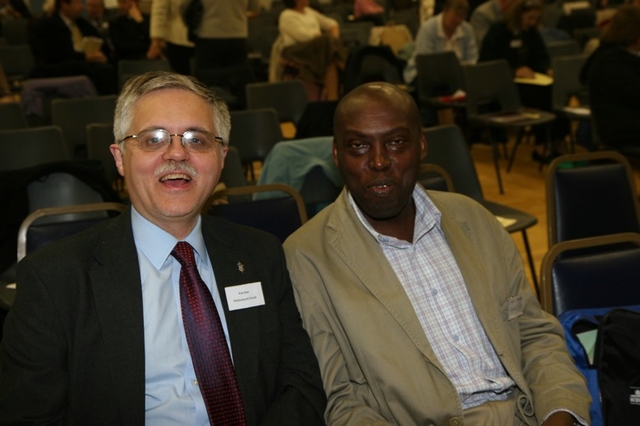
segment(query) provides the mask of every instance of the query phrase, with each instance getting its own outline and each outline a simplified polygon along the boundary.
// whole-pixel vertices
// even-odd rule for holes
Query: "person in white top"
[[[287,8],[279,16],[279,30],[280,34],[274,45],[272,52],[270,71],[270,81],[280,80],[282,55],[290,62],[295,62],[292,58],[299,58],[301,54],[307,57],[311,55],[316,55],[315,60],[319,59],[318,55],[323,50],[314,44],[314,40],[319,43],[321,38],[326,36],[326,41],[330,44],[329,53],[339,48],[337,41],[339,40],[339,24],[335,19],[328,17],[309,7],[309,0],[284,0],[283,2]],[[325,56],[326,60],[321,67],[319,83],[324,87],[326,99],[338,99],[338,70],[335,63],[331,60],[332,52]],[[294,46],[298,46],[295,52],[283,50]],[[301,76],[302,80],[306,80],[305,76]]]

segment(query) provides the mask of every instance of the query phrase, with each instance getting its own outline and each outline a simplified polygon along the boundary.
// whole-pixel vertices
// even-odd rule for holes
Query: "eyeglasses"
[[[170,134],[166,129],[151,129],[142,131],[137,134],[126,136],[119,142],[123,142],[129,139],[135,139],[139,148],[145,151],[154,152],[166,149],[171,143],[173,135],[181,137],[181,143],[188,151],[198,153],[211,151],[217,143],[224,144],[223,139],[210,132],[202,130],[192,130],[186,131],[182,134]]]

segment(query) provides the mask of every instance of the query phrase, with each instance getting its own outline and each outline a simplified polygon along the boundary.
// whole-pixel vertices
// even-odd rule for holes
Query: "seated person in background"
[[[29,77],[40,78],[80,75],[87,75],[92,81],[100,94],[113,94],[116,90],[116,78],[115,71],[112,65],[108,63],[108,47],[104,41],[99,49],[89,49],[84,46],[85,38],[102,39],[99,33],[87,20],[82,17],[83,5],[82,0],[55,0],[55,11],[49,16],[42,17],[35,25],[31,46],[35,61],[35,65]]]
[[[372,21],[376,25],[380,26],[385,24],[385,20],[384,16],[385,8],[379,4],[374,0],[354,0],[354,6],[353,13],[356,20],[363,21]]]
[[[543,11],[543,3],[539,0],[514,0],[507,13],[506,20],[495,23],[491,26],[484,39],[480,49],[479,62],[501,59],[505,59],[512,69],[515,77],[525,79],[533,79],[536,73],[551,75],[550,58],[545,43],[538,29]],[[534,160],[547,163],[553,157],[560,153],[564,145],[564,138],[568,133],[569,129],[566,120],[557,119],[551,124],[552,128],[551,133],[553,144],[551,153],[545,157],[544,152],[544,147],[547,140],[547,132],[543,125],[533,129],[536,137],[536,147],[532,154]],[[552,111],[552,85],[544,86],[528,84],[517,84],[522,104],[527,107],[548,111]]]
[[[297,310],[282,248],[275,236],[199,213],[218,182],[228,148],[230,118],[227,106],[211,89],[186,76],[157,71],[128,79],[117,101],[114,120],[115,143],[110,146],[118,171],[126,180],[132,206],[123,213],[69,239],[58,241],[27,256],[17,267],[17,297],[7,317],[0,349],[0,424],[155,425],[271,425],[275,426],[322,425],[326,400],[316,359]]]
[[[104,1],[102,0],[86,0],[85,6],[86,14],[86,18],[97,31],[103,39],[108,40],[109,34],[109,23],[107,17],[106,17]]]
[[[404,79],[407,84],[412,84],[417,74],[417,68],[415,59],[416,55],[448,51],[454,51],[462,64],[475,64],[478,58],[478,51],[475,41],[475,36],[469,23],[465,21],[469,6],[467,0],[446,0],[441,13],[430,18],[422,24],[416,36],[415,49],[404,70]]]
[[[288,238],[284,245],[296,300],[320,365],[328,401],[325,419],[332,426],[349,425],[561,425],[588,424],[590,396],[584,381],[567,350],[561,326],[554,317],[542,311],[524,272],[520,254],[510,236],[492,214],[468,197],[448,192],[427,192],[416,183],[419,167],[428,150],[417,106],[408,93],[389,83],[375,82],[358,87],[342,98],[335,113],[333,157],[347,186],[338,198]]]
[[[476,36],[476,43],[479,48],[481,46],[484,38],[489,29],[493,24],[504,20],[506,13],[510,6],[513,0],[488,0],[477,7],[472,13],[470,19],[470,23]]]
[[[119,15],[109,22],[110,32],[110,38],[114,48],[116,59],[138,60],[145,59],[151,44],[149,18],[140,11],[138,4],[138,0],[118,0],[118,9]]]
[[[600,45],[589,58],[581,73],[581,80],[588,86],[590,105],[598,136],[603,144],[615,148],[621,148],[627,146],[640,147],[640,7],[625,4],[619,8],[602,34]]]
[[[323,92],[320,98],[324,100],[336,100],[339,96],[339,86],[338,69],[342,67],[346,58],[346,53],[339,40],[339,25],[337,21],[318,12],[308,6],[310,0],[282,0],[287,8],[280,13],[278,26],[280,34],[272,49],[269,76],[270,81],[281,81],[284,68],[283,62],[293,64],[299,74],[299,78],[308,83],[322,86]]]

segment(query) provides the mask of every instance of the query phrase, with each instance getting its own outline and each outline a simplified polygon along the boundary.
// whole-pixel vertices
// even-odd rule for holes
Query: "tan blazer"
[[[337,201],[322,211],[285,242],[285,251],[297,302],[320,364],[328,402],[325,417],[329,425],[388,424],[409,425],[446,424],[463,424],[464,413],[456,390],[436,358],[408,298],[378,244],[362,225],[348,203],[347,194],[344,190]],[[525,276],[520,256],[511,238],[489,212],[469,198],[457,194],[429,192],[430,197],[442,213],[442,227],[460,268],[478,316],[506,370],[517,386],[515,397],[519,407],[514,414],[514,423],[536,424],[554,409],[565,408],[587,419],[590,399],[584,380],[575,367],[566,349],[561,327],[555,319],[542,311]],[[522,314],[509,319],[509,299],[522,301]]]

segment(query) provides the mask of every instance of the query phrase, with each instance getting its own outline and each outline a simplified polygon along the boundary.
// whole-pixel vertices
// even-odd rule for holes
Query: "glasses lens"
[[[169,134],[166,130],[160,129],[154,129],[150,130],[146,130],[139,133],[137,138],[138,142],[138,146],[142,149],[148,151],[155,151],[160,150],[166,147],[170,142],[170,138]]]
[[[196,152],[203,152],[210,151],[213,147],[216,141],[215,136],[211,133],[203,131],[188,131],[183,133],[182,139],[182,143],[188,150]]]

